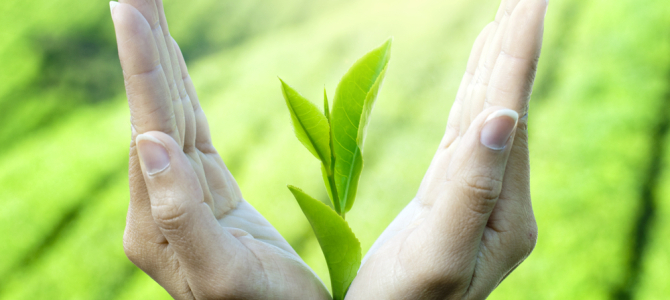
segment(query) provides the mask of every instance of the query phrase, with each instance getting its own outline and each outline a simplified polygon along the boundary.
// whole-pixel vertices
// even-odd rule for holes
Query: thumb
[[[501,107],[490,107],[478,115],[462,138],[449,163],[446,176],[445,188],[435,203],[435,207],[431,214],[429,223],[432,229],[436,229],[440,232],[437,245],[444,248],[454,256],[463,259],[455,260],[469,263],[473,261],[479,247],[486,224],[501,192],[503,179],[518,119],[518,115],[515,111]]]
[[[151,201],[151,210],[154,221],[174,250],[181,264],[188,269],[206,269],[223,262],[242,244],[219,225],[210,208],[204,201],[203,193],[197,176],[189,160],[175,140],[165,133],[153,131],[138,135],[136,139],[137,148],[143,173]]]

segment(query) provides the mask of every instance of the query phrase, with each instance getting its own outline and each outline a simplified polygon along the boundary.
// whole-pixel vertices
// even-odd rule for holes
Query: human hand
[[[347,299],[485,299],[503,279],[532,252],[537,238],[537,227],[533,213],[530,198],[526,115],[542,41],[543,25],[547,4],[546,0],[503,0],[494,22],[486,26],[475,42],[467,68],[450,114],[445,135],[415,197],[382,234],[368,252],[357,275],[348,292]]]
[[[328,292],[320,280],[282,237],[242,196],[238,186],[212,144],[206,117],[199,104],[195,90],[179,48],[169,34],[161,0],[121,0],[122,3],[110,2],[131,115],[132,135],[129,166],[130,201],[124,238],[124,249],[130,260],[160,284],[176,299],[330,299]]]

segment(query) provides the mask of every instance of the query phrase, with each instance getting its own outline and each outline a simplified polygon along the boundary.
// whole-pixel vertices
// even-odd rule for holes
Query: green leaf
[[[331,118],[335,160],[334,173],[337,190],[341,204],[344,209],[343,213],[350,210],[355,198],[358,181],[363,164],[362,153],[369,117],[386,72],[390,56],[391,38],[384,44],[370,52],[357,61],[343,77],[338,86],[335,95]]]
[[[353,233],[346,221],[330,208],[321,202],[308,195],[298,188],[290,185],[288,187],[293,194],[301,208],[311,225],[324,254],[330,273],[333,296],[334,300],[339,300],[343,299],[360,266],[362,257],[360,243]]]
[[[306,148],[330,170],[331,166],[330,127],[328,119],[322,114],[317,107],[280,79],[282,86],[282,91],[290,113],[296,136]]]

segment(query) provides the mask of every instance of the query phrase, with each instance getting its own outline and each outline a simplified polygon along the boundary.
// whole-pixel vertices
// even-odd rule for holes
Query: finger
[[[184,146],[185,136],[194,132],[186,132],[186,114],[190,105],[187,100],[188,95],[185,90],[179,64],[170,33],[164,10],[163,3],[161,0],[155,0],[156,7],[158,12],[160,26],[162,30],[170,58],[171,66],[172,64],[173,75],[181,101],[181,105],[175,105],[175,113],[177,117],[182,123],[177,123],[181,125],[179,128],[181,133],[185,133],[181,137],[180,145]],[[193,120],[193,118],[189,118],[189,122]],[[190,129],[194,128],[191,125]]]
[[[500,196],[495,208],[491,215],[482,241],[489,250],[481,257],[482,263],[475,272],[481,275],[479,279],[472,282],[471,291],[492,290],[497,284],[531,253],[537,240],[537,226],[532,207],[529,182],[530,173],[527,128],[527,111],[542,40],[543,23],[547,5],[545,0],[523,0],[519,5],[518,16],[516,10],[509,25],[514,29],[510,31],[503,46],[504,55],[501,56],[491,81],[491,86],[497,86],[487,97],[487,105],[502,105],[513,109],[525,116],[520,120],[511,151]],[[475,300],[485,295],[472,295]],[[497,69],[508,69],[507,74]]]
[[[196,133],[194,138],[195,148],[199,150],[199,158],[202,163],[202,167],[204,172],[204,176],[213,204],[213,210],[216,217],[219,218],[225,215],[242,201],[242,197],[240,189],[232,175],[229,171],[212,144],[210,135],[209,126],[205,114],[201,107],[190,76],[182,53],[177,43],[173,40],[174,46],[180,65],[182,76],[188,96],[191,101],[195,123]]]
[[[205,154],[216,153],[216,151],[212,143],[210,131],[206,116],[201,106],[193,83],[188,71],[183,54],[175,40],[173,45],[175,49],[181,70],[182,77],[185,87],[185,89],[190,99],[193,109],[196,127],[196,133],[195,144],[198,149]]]
[[[472,120],[482,111],[484,106],[486,93],[493,68],[499,55],[504,35],[508,28],[509,17],[516,8],[519,0],[503,0],[501,3],[493,23],[495,28],[486,43],[477,67],[474,78],[467,91],[466,99],[463,108],[463,116],[461,120],[460,135],[464,134]]]
[[[467,88],[471,82],[484,45],[493,27],[491,22],[480,33],[475,41],[467,64],[466,71],[464,75],[455,99],[449,114],[447,125],[444,136],[432,161],[423,179],[415,199],[421,201],[425,200],[424,196],[431,188],[441,175],[446,174],[445,170],[438,169],[434,166],[440,165],[439,159],[448,159],[448,155],[441,155],[443,151],[448,151],[449,148],[459,135],[459,130],[462,108]]]
[[[184,91],[179,92],[180,85],[183,91],[183,84],[178,85],[175,76],[181,83],[181,71],[178,61],[174,64],[169,52],[173,44],[173,39],[168,35],[166,36],[162,28],[159,11],[154,0],[122,0],[138,8],[151,25],[153,35],[160,53],[161,64],[166,66],[165,72],[168,83],[171,88],[171,95],[173,110],[182,117],[175,116],[176,119],[183,121],[183,124],[177,124],[179,136],[176,140],[180,142],[184,151],[191,159],[193,167],[202,185],[205,200],[214,210],[214,205],[211,194],[207,186],[207,182],[200,158],[198,154],[195,150],[195,123],[191,104],[188,96]]]
[[[173,69],[168,50],[161,26],[160,27],[159,16],[154,0],[120,0],[121,3],[125,3],[133,6],[142,14],[150,25],[153,37],[159,53],[161,65],[165,74],[172,102],[171,104],[173,108],[179,104],[180,99],[178,90],[174,78]],[[177,129],[181,128],[180,118],[175,118],[177,122]],[[180,135],[184,133],[179,130],[177,131]]]
[[[518,117],[515,111],[499,107],[493,107],[482,112],[475,120],[460,142],[447,168],[447,177],[444,183],[445,190],[437,199],[429,216],[425,227],[435,239],[436,251],[446,252],[458,266],[446,268],[445,272],[452,270],[471,270],[474,266],[475,256],[478,250],[484,228],[500,194],[504,174]]]
[[[498,206],[491,217],[490,227],[499,232],[523,232],[522,236],[528,236],[527,229],[536,230],[531,204],[529,182],[530,173],[527,126],[527,109],[537,62],[539,58],[542,39],[543,22],[547,7],[546,0],[522,0],[510,24],[512,30],[505,43],[503,52],[508,52],[513,54],[502,56],[496,68],[507,68],[512,74],[497,73],[499,80],[492,78],[492,86],[507,80],[509,92],[504,92],[502,86],[494,89],[488,97],[488,105],[501,105],[515,110],[524,117],[520,119],[515,138],[515,142],[510,155],[508,166],[508,172],[502,190]]]
[[[490,35],[487,41],[475,72],[475,76],[469,89],[465,102],[468,103],[463,112],[461,124],[460,133],[464,134],[472,120],[482,111],[486,92],[490,80],[490,76],[500,51],[505,30],[507,26],[509,18],[507,14],[503,14],[500,22],[494,23],[495,29],[494,33]]]
[[[526,114],[534,80],[542,42],[544,16],[547,8],[547,0],[522,0],[512,14],[510,18],[509,28],[505,35],[500,55],[497,60],[491,76],[490,87],[486,95],[486,106],[502,106],[516,110],[522,117]]]
[[[179,137],[176,128],[175,118],[172,110],[169,91],[157,48],[152,36],[150,27],[145,18],[132,6],[125,4],[114,4],[112,10],[112,16],[115,26],[119,55],[124,75],[126,91],[128,98],[133,128],[140,134],[149,131],[161,131],[176,138]]]
[[[500,23],[488,47],[480,60],[479,72],[478,77],[469,101],[471,105],[470,115],[465,117],[467,122],[471,122],[483,109],[486,94],[489,84],[492,71],[499,56],[504,35],[508,26],[509,18],[508,14],[504,14]]]
[[[151,35],[151,29],[145,18],[131,5],[110,2],[110,6],[118,43],[119,54],[124,76],[131,117],[132,141],[130,146],[129,161],[129,172],[130,200],[126,228],[124,234],[124,244],[133,246],[125,249],[137,249],[134,245],[141,243],[159,243],[163,242],[162,236],[153,222],[148,195],[140,167],[135,146],[135,136],[148,131],[161,131],[175,138],[179,138],[173,113],[166,79],[160,63],[159,54]]]
[[[479,58],[472,78],[465,91],[464,99],[461,106],[461,111],[459,119],[459,136],[464,135],[468,128],[471,122],[472,100],[477,89],[481,89],[481,84],[483,57],[487,56],[490,46],[500,25],[499,21],[495,21],[490,24],[492,33],[488,34],[483,46],[482,53]]]
[[[190,94],[189,92],[184,80],[185,77],[190,79],[181,51],[176,42],[172,37],[170,41],[172,45],[176,55],[178,71],[180,83],[183,88],[183,94],[186,94],[182,98],[182,105],[184,109],[185,125],[184,151],[187,153],[196,153],[196,138],[198,131],[197,120],[195,114],[193,101],[191,97],[191,94],[195,94],[194,89]],[[209,134],[208,129],[206,134]]]
[[[170,137],[160,132],[148,132],[137,137],[137,145],[143,173],[150,197],[152,215],[155,222],[176,254],[181,267],[199,274],[225,269],[229,260],[237,253],[245,253],[244,247],[234,236],[219,225],[208,205],[206,205],[200,184],[188,158],[183,152],[180,146]]]
[[[459,134],[459,127],[460,123],[462,106],[467,94],[467,89],[471,84],[486,41],[491,33],[495,28],[493,23],[490,23],[482,30],[476,39],[473,46],[468,60],[465,74],[464,74],[449,115],[446,131],[440,145],[440,149],[446,149]]]
[[[520,119],[515,135],[514,143],[511,151],[500,196],[496,208],[492,213],[487,226],[493,230],[503,235],[509,232],[518,232],[523,231],[523,237],[535,238],[533,234],[529,234],[528,229],[534,230],[536,226],[532,208],[530,190],[530,170],[528,144],[528,134],[526,128],[520,128],[525,121]]]
[[[517,6],[520,1],[521,0],[502,0],[501,3],[499,10],[496,15],[495,19],[499,22],[501,21],[503,16],[506,15],[511,15],[514,10]]]
[[[504,54],[496,67],[501,69],[506,68],[511,73],[504,77],[504,72],[496,73],[492,79],[492,85],[501,85],[487,97],[488,101],[487,105],[501,105],[515,110],[524,116],[520,120],[508,163],[508,168],[498,204],[490,219],[488,226],[498,235],[500,242],[506,243],[507,247],[501,247],[497,254],[522,259],[532,251],[537,237],[537,227],[532,209],[529,182],[530,173],[527,128],[527,110],[537,62],[539,58],[542,40],[543,23],[547,7],[546,0],[522,0],[517,11],[515,11],[510,25],[514,28],[507,37],[503,49]],[[500,272],[507,272],[514,265],[504,265]],[[507,90],[503,89],[502,84],[508,84]]]

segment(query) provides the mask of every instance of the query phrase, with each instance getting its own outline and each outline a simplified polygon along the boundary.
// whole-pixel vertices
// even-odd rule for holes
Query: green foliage
[[[292,186],[288,186],[297,201],[312,227],[326,259],[331,278],[333,298],[337,300],[343,299],[360,266],[361,260],[361,250],[360,243],[351,230],[346,221],[339,216],[330,208],[319,201],[308,195],[298,188]]]
[[[369,118],[386,71],[390,56],[391,38],[381,46],[368,53],[356,62],[343,77],[337,89],[331,118],[327,94],[324,87],[324,115],[320,113],[317,107],[280,79],[284,98],[290,113],[296,136],[313,155],[321,161],[321,171],[334,211],[296,188],[289,186],[311,224],[327,261],[334,299],[343,299],[349,286],[353,280],[361,262],[361,251],[360,244],[344,219],[345,213],[350,210],[353,204],[359,179],[363,166],[362,149]],[[308,205],[313,202],[320,205]]]

